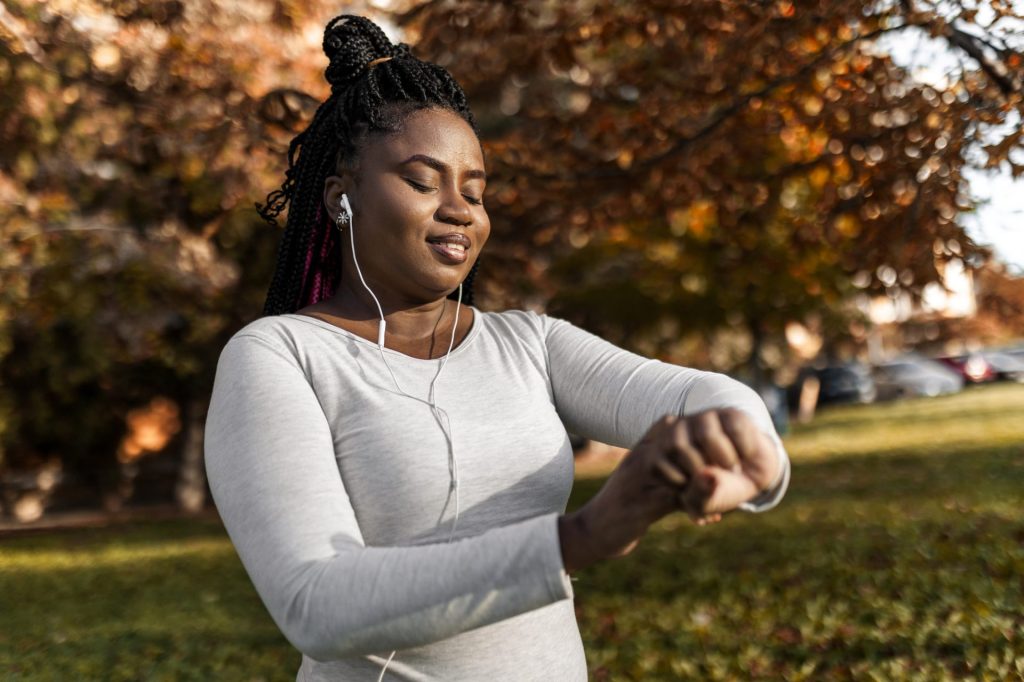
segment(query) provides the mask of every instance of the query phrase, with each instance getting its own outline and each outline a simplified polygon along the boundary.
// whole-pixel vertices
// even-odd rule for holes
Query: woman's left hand
[[[776,444],[743,412],[735,409],[721,409],[709,411],[678,420],[669,432],[671,443],[664,451],[659,467],[666,482],[679,488],[678,504],[699,524],[718,521],[723,513],[734,509],[753,498],[777,481],[782,463]],[[680,471],[686,478],[679,478]]]
[[[699,523],[717,520],[721,515],[752,499],[777,479],[782,461],[775,445],[769,437],[760,432],[751,419],[738,410],[723,409],[686,416],[666,415],[656,421],[622,461],[595,496],[580,508],[559,518],[559,536],[565,570],[579,570],[604,559],[623,556],[631,552],[652,523],[681,508]]]

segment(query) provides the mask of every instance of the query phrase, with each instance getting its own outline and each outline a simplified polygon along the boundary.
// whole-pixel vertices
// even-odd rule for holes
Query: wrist
[[[568,572],[575,572],[596,563],[598,559],[590,547],[588,530],[584,517],[579,511],[568,514],[564,514],[558,518],[558,531],[564,569]]]

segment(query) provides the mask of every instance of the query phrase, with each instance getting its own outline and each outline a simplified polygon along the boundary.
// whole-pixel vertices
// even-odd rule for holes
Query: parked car
[[[963,378],[965,382],[977,384],[996,380],[997,376],[988,359],[982,353],[969,353],[958,355],[935,358],[940,362],[954,370]]]
[[[1002,350],[998,351],[1004,353],[1021,360],[1024,360],[1024,345],[1018,345],[1000,349]]]
[[[910,355],[875,366],[872,372],[879,400],[919,396],[934,396],[957,392],[963,388],[964,380],[960,374],[942,363],[918,355]]]
[[[818,405],[849,403],[869,403],[875,400],[876,390],[869,368],[859,362],[854,361],[820,368],[807,367],[801,371],[795,384],[791,389],[791,402],[795,405],[800,391],[805,381],[812,376],[819,380]]]
[[[1024,348],[1019,355],[1015,355],[1011,352],[1001,351],[983,351],[982,354],[991,368],[997,380],[1024,383]]]

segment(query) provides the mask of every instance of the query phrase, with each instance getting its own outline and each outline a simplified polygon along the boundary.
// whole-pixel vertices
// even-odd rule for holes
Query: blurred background
[[[19,679],[290,679],[299,661],[264,612],[216,518],[204,479],[202,431],[217,358],[228,337],[261,314],[280,236],[253,207],[282,182],[287,145],[329,93],[320,46],[324,24],[339,12],[369,15],[418,56],[444,65],[463,85],[480,124],[490,180],[485,198],[494,229],[475,282],[480,309],[527,308],[563,317],[630,350],[674,363],[729,373],[761,392],[794,459],[793,489],[778,511],[698,530],[666,519],[631,558],[585,573],[577,585],[577,606],[593,679],[1006,679],[1024,675],[1024,510],[1024,179],[1024,5],[1014,1],[747,2],[717,1],[319,2],[176,0],[1,0],[0,22],[0,676]],[[623,451],[579,438],[574,506],[594,493]]]

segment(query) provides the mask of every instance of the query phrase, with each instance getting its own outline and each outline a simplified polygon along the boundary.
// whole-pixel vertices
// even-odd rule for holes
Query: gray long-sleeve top
[[[474,326],[454,350],[436,386],[435,401],[448,417],[459,486],[460,508],[453,541],[447,542],[455,513],[448,437],[427,402],[428,388],[442,360],[423,360],[385,348],[389,365],[407,396],[397,391],[376,344],[320,319],[297,314],[263,317],[240,329],[225,346],[219,360],[205,433],[206,468],[215,503],[243,564],[274,621],[303,656],[298,680],[375,680],[390,651],[398,649],[385,677],[409,680],[586,680],[587,668],[572,601],[573,590],[561,558],[556,518],[565,511],[573,479],[573,457],[566,430],[613,445],[632,447],[658,417],[732,406],[745,411],[776,444],[785,469],[780,484],[744,508],[757,512],[776,505],[789,483],[789,462],[762,401],[750,388],[723,375],[680,367],[630,353],[558,318],[521,311],[487,313],[474,309]]]

